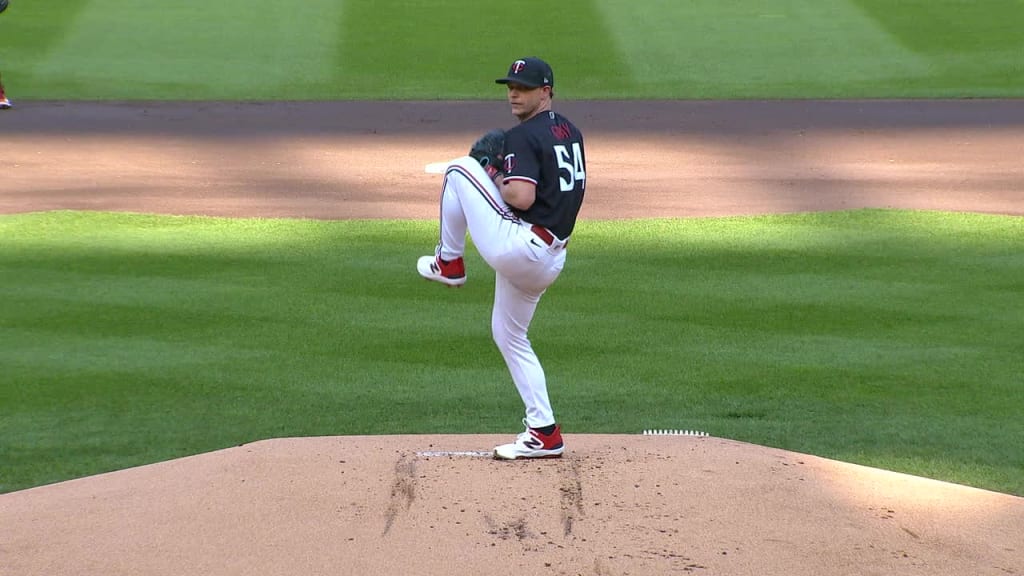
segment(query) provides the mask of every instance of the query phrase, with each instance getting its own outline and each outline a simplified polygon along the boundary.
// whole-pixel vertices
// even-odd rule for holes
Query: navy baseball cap
[[[553,87],[553,73],[551,67],[542,59],[535,57],[528,57],[515,60],[509,68],[507,76],[494,81],[499,84],[515,83],[534,88],[545,86]]]

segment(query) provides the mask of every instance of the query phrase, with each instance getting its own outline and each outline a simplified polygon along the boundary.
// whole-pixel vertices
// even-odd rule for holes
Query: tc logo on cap
[[[501,84],[507,84],[514,83],[529,88],[537,88],[543,86],[553,87],[554,83],[553,74],[549,65],[538,57],[525,57],[514,60],[508,70],[508,74],[503,78],[499,78],[495,82]]]

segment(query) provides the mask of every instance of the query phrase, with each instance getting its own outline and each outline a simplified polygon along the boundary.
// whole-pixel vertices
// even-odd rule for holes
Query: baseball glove
[[[0,13],[4,12],[8,7],[10,1],[6,0],[0,0]]]
[[[478,161],[485,170],[490,174],[496,173],[501,171],[504,163],[504,158],[503,151],[505,138],[505,134],[504,130],[498,129],[494,129],[481,136],[472,146],[470,150],[469,155]]]

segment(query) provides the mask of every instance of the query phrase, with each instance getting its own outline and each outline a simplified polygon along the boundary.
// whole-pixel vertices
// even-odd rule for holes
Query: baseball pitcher
[[[505,460],[560,457],[565,449],[560,427],[552,410],[544,372],[526,334],[537,306],[545,290],[557,279],[566,262],[566,249],[582,204],[586,181],[585,158],[582,133],[567,119],[551,110],[554,80],[550,65],[537,57],[517,59],[497,83],[507,85],[508,104],[520,123],[506,132],[498,130],[488,132],[474,143],[468,155],[451,162],[446,171],[441,193],[440,240],[434,255],[421,257],[416,266],[422,277],[451,286],[464,285],[467,277],[463,258],[467,230],[484,260],[494,269],[496,281],[491,326],[494,340],[503,357],[525,407],[524,430],[514,442],[495,447],[494,458]]]

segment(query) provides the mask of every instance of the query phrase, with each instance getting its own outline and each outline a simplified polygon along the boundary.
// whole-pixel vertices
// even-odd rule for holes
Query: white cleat
[[[564,452],[564,443],[561,435],[560,426],[556,425],[555,429],[550,435],[546,435],[535,429],[528,427],[524,432],[519,434],[515,442],[495,447],[493,455],[495,459],[504,460],[551,458],[560,458]]]
[[[444,261],[438,256],[423,256],[418,259],[417,266],[418,273],[424,278],[450,286],[458,287],[466,283],[466,279],[464,260],[460,257],[449,262]]]

